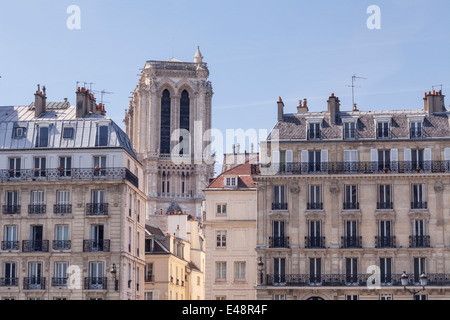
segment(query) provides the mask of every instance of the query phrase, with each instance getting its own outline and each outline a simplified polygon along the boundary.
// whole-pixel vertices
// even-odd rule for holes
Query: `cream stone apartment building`
[[[45,87],[38,87],[34,102],[29,105],[0,107],[0,200],[1,204],[0,227],[0,299],[40,299],[44,300],[73,299],[143,299],[145,259],[144,245],[145,229],[146,196],[143,190],[143,169],[126,135],[105,113],[104,106],[96,103],[94,96],[86,88],[76,88],[76,106],[71,106],[67,99],[62,102],[47,102]]]
[[[206,300],[252,300],[256,299],[257,256],[255,251],[256,241],[256,185],[251,176],[251,163],[257,162],[257,154],[239,154],[233,153],[226,156],[224,162],[229,169],[223,172],[211,182],[205,190],[205,209],[203,222],[205,227],[206,249]],[[230,162],[226,160],[232,158]]]
[[[408,277],[408,289],[421,290],[420,277],[426,275],[429,284],[414,298],[436,300],[450,298],[450,216],[450,137],[449,114],[445,108],[442,91],[425,92],[423,109],[411,110],[359,111],[355,105],[351,111],[340,111],[340,100],[333,94],[329,97],[327,110],[320,112],[310,112],[306,100],[300,103],[295,113],[285,113],[282,98],[278,102],[278,120],[268,139],[261,144],[261,163],[252,166],[253,179],[257,184],[257,231],[256,252],[259,260],[257,294],[258,299],[316,300],[393,299],[413,299],[413,295],[402,287],[401,278],[404,272]]]

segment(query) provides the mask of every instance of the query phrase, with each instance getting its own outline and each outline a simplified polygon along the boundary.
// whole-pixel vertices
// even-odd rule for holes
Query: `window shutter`
[[[392,149],[390,150],[391,162],[391,170],[394,172],[398,172],[398,149]]]
[[[413,169],[412,166],[412,160],[411,149],[407,148],[405,148],[404,151],[404,167],[405,171],[409,171]]]
[[[309,155],[308,150],[302,150],[301,153],[301,172],[306,172],[308,171],[308,167]]]
[[[276,151],[272,151],[272,169],[276,172],[278,172],[280,168],[280,151],[278,150],[274,150]]]
[[[327,172],[328,170],[328,150],[321,150],[321,171],[323,172]]]
[[[424,171],[430,172],[431,170],[432,153],[432,149],[430,148],[425,148],[424,151]]]
[[[286,162],[285,171],[292,172],[293,154],[293,150],[286,150],[286,156],[285,154],[286,160]]]

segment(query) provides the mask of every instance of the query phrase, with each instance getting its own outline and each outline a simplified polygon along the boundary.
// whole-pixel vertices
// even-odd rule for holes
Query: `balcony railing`
[[[426,200],[425,202],[419,202],[413,201],[415,202],[411,202],[411,209],[427,209],[427,204]]]
[[[84,289],[89,290],[106,290],[107,288],[107,277],[86,277],[85,280],[84,285]]]
[[[419,235],[421,236],[415,235],[417,236],[410,236],[409,239],[409,247],[412,248],[426,248],[430,247],[430,236],[428,235]]]
[[[362,237],[360,236],[345,236],[341,237],[341,248],[362,248]]]
[[[427,173],[450,173],[450,159],[443,161],[424,161],[419,164],[413,161],[391,161],[387,164],[381,164],[377,161],[339,162],[322,162],[312,166],[307,162],[298,162],[286,163],[282,165],[272,166],[278,170],[275,174],[363,174],[404,174]],[[269,174],[274,174],[271,164],[252,164],[251,173],[255,175],[265,174],[265,170]]]
[[[4,277],[0,278],[0,286],[6,287],[13,286],[18,286],[19,281],[17,277]]]
[[[394,236],[375,236],[375,248],[395,248],[396,246],[396,237]]]
[[[343,205],[343,209],[346,210],[359,210],[359,202],[344,202]]]
[[[53,212],[56,214],[67,214],[72,212],[72,205],[70,204],[54,204],[54,208]]]
[[[373,274],[360,274],[355,276],[347,274],[319,274],[315,275],[301,274],[267,274],[266,279],[266,285],[273,286],[321,286],[325,287],[346,286],[367,286],[368,283],[374,285],[376,284],[376,280]],[[450,286],[450,274],[427,274],[428,286]],[[390,286],[403,287],[401,280],[401,274],[380,274],[380,286]],[[408,278],[408,285],[419,285],[419,274],[416,274]]]
[[[279,236],[275,237],[269,237],[269,248],[289,248],[289,237],[287,236]]]
[[[288,204],[286,203],[272,203],[272,210],[287,210],[288,208]]]
[[[377,202],[377,209],[382,210],[392,210],[393,208],[393,202]]]
[[[110,250],[110,240],[107,240],[103,239],[101,240],[83,240],[83,252],[109,252]]]
[[[312,203],[308,202],[307,205],[307,210],[323,210],[323,203],[321,202],[314,202]]]
[[[42,214],[46,213],[46,205],[44,204],[39,204],[37,205],[29,205],[28,208],[28,213],[31,214]]]
[[[22,243],[22,252],[48,252],[49,250],[49,241],[47,240],[23,240]]]
[[[55,287],[63,287],[67,286],[67,282],[68,278],[66,277],[53,277],[52,280],[52,286]]]
[[[53,250],[70,250],[71,246],[71,241],[69,240],[53,240],[52,245]]]
[[[2,249],[2,250],[6,250],[10,251],[15,250],[19,250],[19,241],[2,241],[1,245]]]
[[[49,169],[36,171],[35,169],[24,169],[16,170],[6,169],[0,170],[0,182],[9,181],[44,181],[73,180],[127,180],[138,188],[138,177],[126,168],[102,168],[99,170],[92,168],[73,168],[70,170],[63,170],[63,171],[56,169]]]
[[[108,203],[87,203],[86,206],[86,215],[89,216],[107,216],[108,214],[108,207],[109,207]]]
[[[25,277],[23,280],[23,286],[24,290],[45,290],[46,277]]]
[[[3,214],[20,214],[21,208],[21,206],[19,205],[3,205]]]
[[[307,236],[305,236],[305,248],[325,248],[325,237]]]

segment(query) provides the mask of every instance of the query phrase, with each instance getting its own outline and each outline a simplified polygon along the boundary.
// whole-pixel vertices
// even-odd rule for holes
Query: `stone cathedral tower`
[[[198,48],[194,58],[194,62],[185,62],[175,59],[171,59],[167,61],[147,61],[140,76],[139,82],[132,95],[129,108],[125,114],[125,121],[126,131],[140,160],[144,167],[146,176],[146,191],[149,199],[147,215],[172,213],[176,210],[197,217],[201,217],[201,204],[204,197],[203,191],[209,180],[214,174],[214,166],[209,147],[210,143],[212,86],[208,79],[209,71]]]

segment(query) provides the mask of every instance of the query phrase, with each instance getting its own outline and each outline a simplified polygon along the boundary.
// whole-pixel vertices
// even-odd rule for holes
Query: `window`
[[[322,204],[321,189],[321,185],[309,185],[308,192],[309,190],[308,198],[307,209],[310,210],[322,210],[323,208]]]
[[[414,283],[415,285],[419,285],[420,281],[420,275],[422,275],[422,273],[426,274],[426,258],[424,257],[417,257],[413,259],[414,269]]]
[[[379,300],[393,300],[393,295],[391,294],[380,294],[380,296]]]
[[[349,284],[357,284],[358,282],[358,259],[356,258],[347,258],[345,259],[346,263],[346,283]]]
[[[418,121],[413,121],[411,122],[410,123],[410,138],[413,139],[422,138],[422,122]]]
[[[343,134],[344,140],[351,140],[356,139],[356,122],[345,122],[343,128]]]
[[[321,284],[322,280],[321,279],[321,258],[310,258],[309,261],[310,262],[309,267],[309,278],[310,284]]]
[[[411,188],[411,209],[426,209],[427,205],[425,193],[425,184],[413,184]]]
[[[355,209],[359,209],[358,194],[358,186],[356,185],[345,185],[344,190],[344,209],[350,210]]]
[[[34,176],[37,177],[45,177],[46,175],[46,158],[44,157],[35,157],[34,160]]]
[[[31,191],[31,196],[29,209],[29,213],[32,214],[42,214],[46,212],[46,208],[44,196],[44,191],[40,190],[35,190],[37,191]]]
[[[418,248],[419,247],[429,247],[429,238],[426,234],[426,221],[422,219],[415,219],[413,220],[412,221],[412,234],[410,246]]]
[[[13,138],[14,138],[18,139],[23,138],[25,137],[26,129],[27,128],[21,127],[15,127],[13,133]]]
[[[4,262],[3,265],[3,281],[2,285],[7,286],[18,286],[17,270],[17,266],[16,262]]]
[[[378,225],[378,232],[376,248],[391,248],[395,246],[394,239],[392,235],[392,221],[390,220],[379,220]]]
[[[343,238],[344,241],[343,246],[345,248],[359,248],[361,245],[360,240],[358,234],[358,221],[354,220],[348,220],[343,223],[345,223],[345,227],[344,229],[345,235]]]
[[[21,158],[9,158],[9,168],[8,173],[9,171],[9,177],[13,178],[22,176],[21,175],[20,169],[21,171]]]
[[[358,168],[358,163],[357,150],[344,150],[344,171],[347,172],[356,172]]]
[[[55,286],[65,286],[67,285],[68,273],[67,275],[68,263],[66,262],[55,262],[54,266],[55,266],[54,274],[54,278],[52,280],[52,285]]]
[[[55,228],[55,240],[53,245],[53,249],[58,250],[65,250],[70,249],[69,230],[69,226],[67,225],[56,225]]]
[[[107,146],[108,144],[108,126],[104,125],[99,125],[97,128],[97,132],[96,137],[95,146]]]
[[[321,124],[319,123],[309,123],[308,126],[308,140],[320,140],[321,138]]]
[[[87,289],[96,290],[100,290],[105,289],[106,283],[106,278],[104,278],[104,263],[102,262],[89,262],[89,277],[86,282],[85,284],[87,285]]]
[[[217,231],[216,236],[216,247],[219,248],[226,248],[227,244],[227,232],[225,231]]]
[[[106,175],[106,156],[95,156],[93,157],[94,163],[94,175],[97,176]]]
[[[144,280],[148,282],[154,282],[155,280],[154,281],[153,267],[153,263],[148,263],[145,265],[144,274]]]
[[[286,195],[285,190],[285,186],[283,185],[279,186],[274,186],[274,200],[272,206],[272,210],[287,210]]]
[[[151,290],[153,291],[148,291],[144,293],[144,299],[147,300],[159,300],[159,290]]]
[[[229,187],[236,187],[237,185],[237,177],[226,177],[226,186]]]
[[[4,211],[2,211],[6,214],[16,214],[20,213],[20,208],[18,196],[18,191],[6,191],[6,203],[4,207]]]
[[[246,262],[236,262],[234,263],[235,271],[235,280],[239,280],[242,281],[246,279]]]
[[[103,252],[104,250],[104,226],[102,225],[91,225],[90,228],[90,234],[89,249],[85,251],[92,252]]]
[[[5,225],[4,228],[4,233],[2,246],[2,250],[18,250],[19,248],[18,235],[18,226],[16,225]]]
[[[272,233],[271,246],[269,247],[276,248],[288,248],[287,237],[285,237],[285,222],[283,221],[273,221],[272,224]]]
[[[320,172],[321,170],[321,151],[309,151],[308,154],[308,172]]]
[[[376,135],[377,139],[389,139],[390,137],[390,126],[388,121],[383,121],[381,122],[377,122],[377,127],[376,129],[377,133]]]
[[[286,259],[284,258],[274,258],[273,261],[273,269],[274,283],[285,283],[286,281]]]
[[[419,294],[415,295],[415,300],[428,300],[428,296],[425,294]]]
[[[190,104],[189,93],[185,90],[183,90],[180,100],[180,129],[183,129],[189,131],[190,125]],[[186,154],[190,154],[189,145],[190,143],[189,140],[187,142],[182,144],[184,146],[183,147],[180,151],[180,155]],[[180,142],[182,142],[184,138],[184,137],[180,136]]]
[[[381,170],[390,169],[391,161],[390,154],[390,150],[378,150],[378,170]]]
[[[392,258],[380,258],[380,280],[382,284],[388,284],[392,283]]]
[[[391,192],[391,185],[378,185],[378,196],[377,209],[393,209],[392,197]]]
[[[346,300],[359,300],[358,297],[358,295],[346,295]]]
[[[54,213],[58,213],[63,214],[72,212],[72,208],[70,202],[70,191],[66,190],[58,190],[56,193],[56,203],[54,206]]]
[[[38,127],[38,133],[36,139],[36,147],[48,147],[49,129],[48,127]]]
[[[72,139],[73,137],[74,132],[74,128],[72,127],[64,127],[63,130],[63,138],[66,139]]]
[[[162,94],[161,101],[160,136],[160,154],[170,154],[170,137],[171,131],[170,133],[171,103],[171,99],[169,91],[165,89]]]
[[[321,221],[310,221],[312,220],[308,221],[308,233],[309,235],[307,245],[308,248],[323,248],[324,246],[321,233]]]
[[[226,262],[216,262],[216,280],[226,280]]]
[[[217,204],[217,209],[216,214],[227,214],[227,204]]]
[[[61,177],[71,176],[72,170],[72,157],[68,156],[63,156],[59,158],[59,167],[57,168]]]
[[[43,270],[41,262],[29,262],[28,265],[28,278],[24,279],[24,284],[25,288],[29,289],[38,290],[43,289],[45,278],[42,277]]]
[[[286,295],[282,294],[277,294],[273,295],[273,300],[286,300]]]

